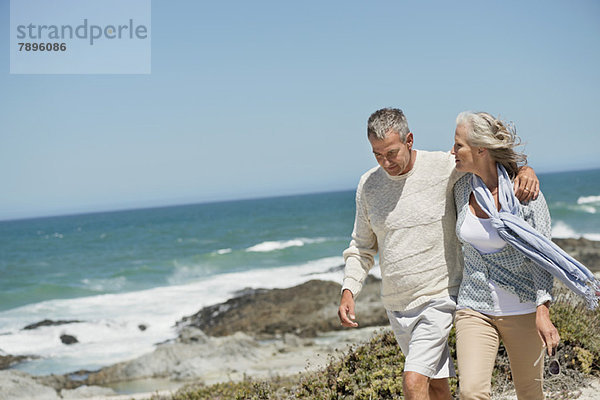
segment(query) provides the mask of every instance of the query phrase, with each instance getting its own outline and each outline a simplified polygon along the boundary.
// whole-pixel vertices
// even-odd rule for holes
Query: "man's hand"
[[[536,325],[538,333],[544,344],[547,350],[549,356],[552,356],[555,348],[557,347],[560,340],[559,334],[557,330],[550,320],[549,312],[548,303],[538,306],[536,312]]]
[[[342,326],[347,327],[358,327],[358,323],[354,322],[356,318],[354,309],[355,305],[352,292],[346,288],[342,294],[340,305],[338,311],[338,315],[341,322]]]
[[[527,202],[537,198],[539,194],[539,181],[533,169],[527,166],[522,166],[519,170],[517,175],[514,181],[514,187],[515,195],[519,201],[523,202]]]

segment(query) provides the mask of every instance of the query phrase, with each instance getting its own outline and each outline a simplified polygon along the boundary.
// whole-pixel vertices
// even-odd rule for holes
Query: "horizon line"
[[[346,189],[285,193],[269,195],[260,195],[236,198],[229,198],[206,200],[194,200],[178,202],[175,200],[171,203],[166,199],[164,204],[129,206],[116,206],[113,208],[102,209],[99,205],[99,209],[87,211],[59,212],[56,214],[37,215],[11,218],[6,218],[0,217],[0,223],[39,219],[68,217],[86,215],[109,213],[115,213],[142,210],[146,210],[199,205],[221,203],[279,198],[295,196],[305,196],[318,194],[335,193],[351,191],[356,191],[355,187]],[[591,167],[593,168],[553,171],[547,171],[539,172],[538,175],[554,174],[600,170],[600,167]],[[147,203],[154,202],[150,199]],[[162,200],[156,200],[158,203]]]

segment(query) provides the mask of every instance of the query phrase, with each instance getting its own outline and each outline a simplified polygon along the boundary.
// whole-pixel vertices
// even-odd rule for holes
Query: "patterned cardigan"
[[[552,275],[534,263],[528,258],[508,244],[498,252],[482,254],[471,245],[463,241],[459,234],[461,226],[469,209],[469,198],[472,191],[471,180],[473,174],[466,174],[454,185],[454,193],[457,215],[456,233],[461,243],[464,256],[464,264],[463,277],[458,296],[458,305],[483,312],[493,310],[494,305],[488,280],[491,280],[504,289],[517,295],[521,302],[529,301],[539,305],[552,300],[550,293],[553,286],[553,279]],[[520,210],[520,216],[528,223],[546,237],[551,238],[551,224],[549,211],[543,195],[541,191],[537,199],[521,205]]]

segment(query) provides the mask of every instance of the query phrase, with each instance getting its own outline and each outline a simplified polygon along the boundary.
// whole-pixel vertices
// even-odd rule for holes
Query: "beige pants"
[[[500,340],[501,339],[508,353],[514,385],[519,400],[532,400],[545,399],[542,388],[543,362],[533,365],[540,355],[543,344],[537,332],[535,321],[535,313],[522,315],[497,317],[485,315],[469,309],[461,309],[456,312],[455,321],[457,340],[457,354],[459,381],[460,399],[490,399],[491,385],[491,379]]]

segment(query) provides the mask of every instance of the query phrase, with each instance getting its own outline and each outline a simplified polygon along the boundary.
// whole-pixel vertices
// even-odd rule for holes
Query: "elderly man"
[[[447,377],[456,376],[447,343],[456,305],[455,301],[460,283],[462,266],[455,230],[456,215],[453,198],[453,185],[462,175],[454,170],[455,160],[451,153],[413,150],[414,139],[402,110],[387,108],[373,112],[368,121],[367,136],[379,166],[368,171],[361,177],[356,194],[356,212],[355,223],[349,248],[344,251],[345,273],[338,316],[344,327],[357,327],[354,299],[358,294],[378,252],[382,278],[381,297],[397,340],[406,358],[403,379],[403,390],[406,399],[451,399]],[[527,201],[537,194],[538,182],[531,168],[523,167],[520,172],[515,185],[517,198]]]

